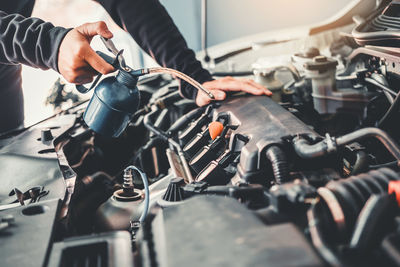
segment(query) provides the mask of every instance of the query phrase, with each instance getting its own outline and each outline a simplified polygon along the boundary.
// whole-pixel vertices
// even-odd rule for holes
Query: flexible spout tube
[[[152,68],[148,68],[148,69],[144,71],[150,74],[155,73],[166,73],[177,77],[187,82],[193,86],[198,90],[202,91],[208,95],[211,99],[215,99],[214,95],[209,91],[206,89],[199,83],[198,82],[187,75],[183,73],[173,69],[162,67],[156,67]]]

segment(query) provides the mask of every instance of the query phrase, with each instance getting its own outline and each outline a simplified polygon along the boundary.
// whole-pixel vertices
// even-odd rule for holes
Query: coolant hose
[[[367,138],[373,137],[380,141],[398,162],[400,163],[400,149],[396,142],[384,131],[378,128],[370,127],[366,128],[363,128],[337,138],[336,139],[327,135],[325,139],[315,144],[311,144],[305,139],[301,137],[296,137],[293,141],[293,146],[295,151],[301,158],[308,159],[319,157],[323,156],[336,151],[338,146],[342,146]]]
[[[288,169],[288,165],[285,153],[283,152],[281,148],[275,145],[268,148],[265,153],[268,160],[270,161],[275,179],[276,184],[280,184],[284,183],[288,181],[289,174]]]
[[[294,149],[298,156],[304,159],[310,159],[324,156],[324,155],[328,154],[329,151],[327,141],[323,140],[315,144],[310,145],[309,141],[303,138],[298,137],[293,140],[293,145]]]

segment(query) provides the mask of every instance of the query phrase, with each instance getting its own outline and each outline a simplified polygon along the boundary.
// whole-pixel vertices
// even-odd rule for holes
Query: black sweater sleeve
[[[189,49],[186,42],[166,10],[158,0],[97,0],[107,11],[111,16],[115,22],[129,32],[142,49],[150,55],[162,66],[176,69],[190,76],[201,83],[212,80],[210,73],[202,67],[200,62],[196,59],[194,51]],[[185,82],[181,81],[181,91],[184,96],[188,98],[195,99],[197,94],[197,90]]]
[[[25,18],[24,16],[17,14],[8,14],[0,10],[0,63],[7,64],[17,64],[21,63],[30,66],[43,69],[47,69],[51,68],[58,71],[57,60],[58,62],[58,49],[68,30],[61,27],[55,27],[53,24],[45,22],[37,18]]]

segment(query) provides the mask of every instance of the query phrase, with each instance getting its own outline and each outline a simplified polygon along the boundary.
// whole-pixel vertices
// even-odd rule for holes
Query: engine
[[[28,224],[23,218],[30,216],[37,224],[47,221],[40,233],[53,244],[44,266],[77,266],[86,261],[97,266],[390,266],[400,266],[400,234],[399,229],[400,179],[399,170],[400,154],[399,101],[400,54],[395,50],[398,40],[389,34],[379,39],[383,27],[398,27],[392,14],[399,4],[382,5],[369,18],[356,25],[344,26],[308,36],[306,40],[292,40],[269,44],[262,48],[244,50],[224,59],[215,59],[214,75],[250,76],[273,91],[273,97],[253,96],[239,92],[229,94],[226,100],[199,107],[180,96],[177,81],[159,74],[140,80],[141,105],[119,138],[107,138],[90,130],[82,119],[87,103],[81,103],[23,132],[0,137],[2,142],[0,166],[5,169],[12,161],[28,169],[24,176],[35,181],[26,183],[23,178],[8,182],[0,200],[0,218],[9,225]],[[23,170],[6,172],[7,177],[18,176]],[[42,167],[36,168],[33,159],[44,161]],[[11,228],[0,223],[0,234]],[[237,69],[227,71],[227,65],[235,65]],[[45,173],[46,179],[32,179]],[[340,33],[352,31],[352,36]],[[12,250],[6,247],[4,254]],[[276,51],[283,54],[277,58]]]
[[[297,77],[279,90],[275,90],[274,98],[247,95],[240,93],[230,95],[228,100],[198,108],[191,102],[180,98],[174,86],[168,83],[158,92],[149,94],[149,101],[137,113],[122,137],[112,140],[100,136],[87,129],[72,139],[62,149],[77,173],[77,183],[102,181],[102,191],[109,192],[110,199],[100,198],[95,213],[86,207],[79,207],[83,213],[92,213],[93,219],[91,225],[78,214],[70,217],[77,233],[92,227],[97,232],[130,229],[141,257],[154,262],[165,262],[174,266],[191,264],[192,260],[203,255],[215,255],[204,259],[207,265],[218,265],[217,258],[222,256],[230,258],[223,261],[236,266],[273,264],[284,265],[373,265],[383,261],[388,264],[394,264],[389,251],[395,247],[397,204],[396,197],[400,152],[396,139],[396,128],[392,122],[381,128],[383,117],[394,119],[394,114],[388,117],[390,98],[396,96],[383,88],[391,88],[389,81],[395,82],[396,74],[388,71],[388,59],[378,57],[373,49],[357,48],[343,62],[338,58],[315,55],[304,63],[302,68],[296,69]],[[85,205],[85,201],[77,203],[75,197],[91,198],[98,194],[98,189],[87,189],[72,196],[71,209]],[[146,174],[149,182],[149,203],[146,202],[141,172]],[[238,235],[243,244],[236,256],[230,255],[236,248],[237,239],[225,240]],[[282,77],[294,76],[292,70],[282,69]],[[267,240],[277,240],[273,248],[263,245]],[[140,171],[124,169],[128,165],[136,166]],[[297,54],[291,57],[294,63],[301,55]],[[166,83],[160,78],[150,83]],[[223,242],[227,250],[217,249]],[[347,66],[337,72],[338,64]],[[141,220],[142,213],[147,213],[146,220]],[[158,248],[163,247],[163,253],[159,254]],[[86,126],[77,124],[78,130]],[[257,230],[261,221],[265,224]],[[186,245],[177,250],[181,243]]]

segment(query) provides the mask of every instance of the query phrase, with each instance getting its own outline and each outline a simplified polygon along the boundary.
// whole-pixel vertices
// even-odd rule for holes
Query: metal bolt
[[[123,178],[124,179],[123,188],[124,192],[132,192],[134,188],[133,181],[133,177],[132,172],[129,168],[128,170],[125,170]]]

